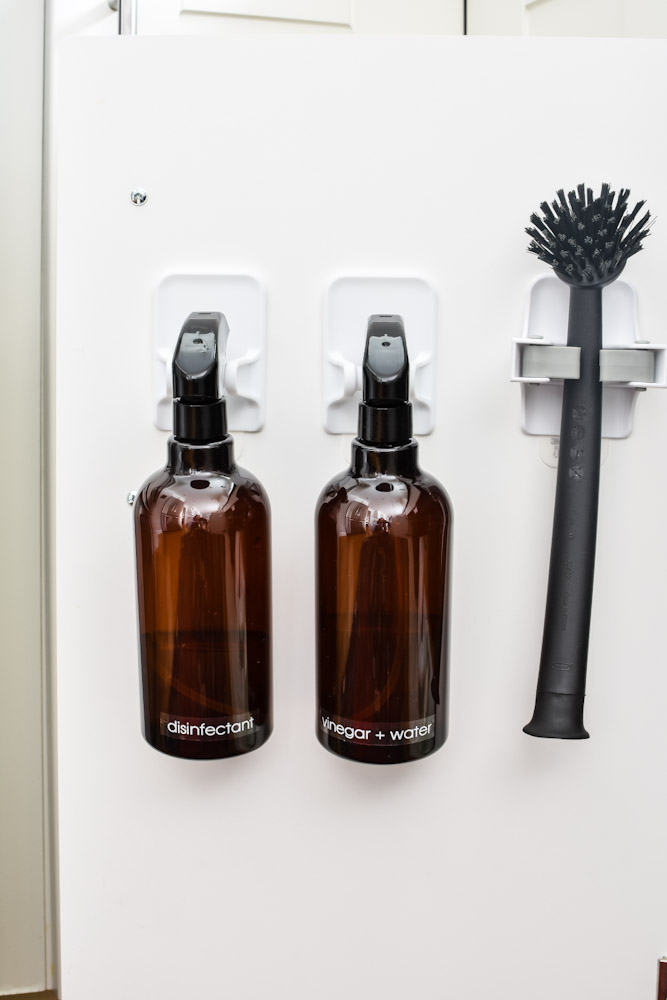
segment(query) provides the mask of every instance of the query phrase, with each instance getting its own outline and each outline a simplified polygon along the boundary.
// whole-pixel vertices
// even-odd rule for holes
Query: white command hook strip
[[[397,314],[403,317],[410,364],[410,378],[414,434],[429,434],[434,428],[435,376],[434,364],[436,329],[436,302],[434,290],[425,280],[415,277],[342,277],[333,282],[327,292],[325,307],[323,364],[323,421],[326,431],[335,434],[354,434],[357,430],[359,403],[361,399],[362,369],[368,319],[373,314]]]
[[[527,434],[557,437],[560,432],[563,378],[578,378],[579,349],[566,346],[569,309],[569,287],[552,274],[535,279],[530,288],[522,337],[513,340],[511,379],[522,384],[521,427]],[[641,338],[639,332],[636,288],[627,281],[617,280],[603,290],[603,348],[600,359],[603,396],[602,436],[606,438],[625,438],[631,433],[637,393],[647,388],[667,386],[666,345],[649,343]]]
[[[259,431],[263,425],[265,412],[265,306],[263,290],[255,278],[247,275],[179,275],[168,276],[158,285],[153,356],[153,382],[154,418],[158,429],[172,430],[172,359],[181,327],[191,312],[222,312],[230,328],[228,337],[220,339],[220,349],[225,355],[220,389],[226,400],[229,431]]]

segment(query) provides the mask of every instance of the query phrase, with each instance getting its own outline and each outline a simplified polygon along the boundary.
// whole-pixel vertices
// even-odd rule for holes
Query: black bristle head
[[[532,239],[527,249],[552,267],[558,276],[570,284],[584,286],[599,286],[613,281],[622,271],[628,258],[642,249],[642,241],[650,232],[650,213],[646,212],[639,222],[634,221],[645,204],[642,200],[628,213],[627,208],[630,193],[628,189],[619,189],[618,198],[608,183],[603,183],[598,197],[594,196],[593,190],[581,184],[566,196],[563,189],[558,190],[556,199],[550,203],[544,201],[540,207],[542,215],[533,214],[530,219],[532,226],[526,231]]]

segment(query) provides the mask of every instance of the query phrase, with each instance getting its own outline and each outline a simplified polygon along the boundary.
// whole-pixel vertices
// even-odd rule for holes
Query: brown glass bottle
[[[440,748],[447,737],[448,659],[448,626],[451,507],[443,486],[418,468],[416,442],[410,439],[411,423],[407,392],[407,352],[403,384],[392,388],[400,403],[393,400],[385,382],[391,380],[391,365],[385,366],[383,386],[378,387],[377,378],[365,381],[359,436],[353,443],[351,468],[327,485],[319,499],[316,520],[318,705],[317,732],[320,743],[336,754],[367,763],[397,763],[421,758]],[[368,332],[388,348],[396,331],[386,317],[371,317]],[[367,347],[364,374],[372,361]]]
[[[175,400],[175,435],[169,441],[167,467],[146,480],[136,499],[134,513],[136,540],[144,737],[154,748],[174,756],[201,759],[226,757],[248,752],[264,744],[272,729],[271,690],[271,620],[270,515],[268,500],[260,484],[234,463],[232,438],[225,434],[224,410],[210,397],[202,403],[184,394]],[[206,342],[206,325],[202,317],[217,314],[194,314],[188,319],[195,328],[194,344]]]

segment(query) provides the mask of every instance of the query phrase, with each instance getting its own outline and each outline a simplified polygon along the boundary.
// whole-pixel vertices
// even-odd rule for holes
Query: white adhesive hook
[[[578,378],[578,348],[566,347],[570,290],[565,283],[552,274],[535,279],[530,288],[522,337],[513,339],[511,380],[522,384],[521,427],[527,434],[557,437],[560,432],[563,378]],[[620,278],[603,291],[603,348],[600,359],[603,387],[602,436],[606,438],[625,438],[631,434],[637,393],[647,388],[667,386],[667,348],[661,344],[652,344],[640,338],[636,288]]]
[[[230,327],[224,348],[225,358],[221,387],[227,402],[228,425],[231,431],[256,431],[263,427],[265,404],[265,312],[263,291],[256,279],[245,275],[172,275],[162,281],[157,290],[156,333],[154,343],[154,377],[153,386],[156,424],[160,429],[170,431],[172,427],[172,405],[171,364],[179,332],[185,319],[192,311],[217,311],[223,313]]]
[[[326,301],[323,360],[323,377],[324,397],[323,420],[325,429],[331,433],[356,433],[362,383],[362,368],[368,318],[375,314],[397,314],[403,317],[410,361],[414,433],[429,434],[434,427],[434,364],[436,324],[435,296],[431,287],[424,280],[417,278],[377,278],[349,277],[336,280],[329,288]]]
[[[345,397],[352,397],[357,391],[361,389],[363,373],[362,366],[344,357],[340,350],[329,351],[328,358],[330,363],[340,368],[343,376],[342,395]]]
[[[251,349],[239,358],[233,358],[227,361],[224,371],[224,390],[226,394],[244,396],[249,399],[259,401],[259,396],[252,389],[252,385],[244,386],[243,381],[248,368],[260,360],[260,352],[256,349]]]

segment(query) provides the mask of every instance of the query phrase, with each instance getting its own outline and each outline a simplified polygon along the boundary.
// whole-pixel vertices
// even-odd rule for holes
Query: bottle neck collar
[[[382,448],[366,444],[357,438],[352,441],[352,451],[351,470],[354,476],[360,478],[370,478],[380,475],[386,475],[412,479],[416,478],[420,471],[418,464],[418,443],[413,439],[408,444],[387,448]]]
[[[227,436],[222,440],[199,445],[180,441],[173,437],[168,440],[168,458],[167,469],[175,475],[185,475],[202,472],[229,474],[235,468],[233,441],[232,436]]]
[[[365,444],[381,448],[397,447],[412,440],[412,404],[408,402],[384,404],[377,402],[370,403],[365,400],[359,405],[358,428],[358,439]]]
[[[174,399],[173,404],[173,435],[178,440],[202,444],[224,441],[228,434],[226,411],[226,404],[224,399],[200,399],[196,397],[185,396]]]

